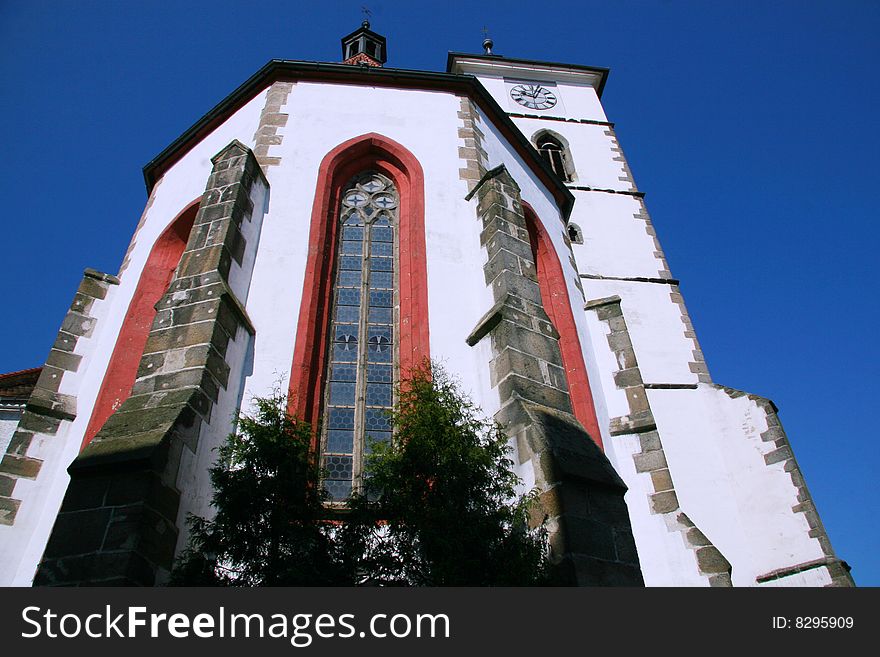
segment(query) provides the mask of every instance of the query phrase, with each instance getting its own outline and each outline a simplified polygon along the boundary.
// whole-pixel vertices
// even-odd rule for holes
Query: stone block
[[[5,525],[9,526],[13,525],[21,502],[20,500],[4,497],[0,497],[0,525]]]
[[[140,469],[132,472],[124,477],[111,477],[107,491],[106,500],[107,506],[129,506],[135,504],[144,504],[148,506],[164,518],[172,520],[176,518],[179,505],[180,495],[176,490],[165,485],[157,473],[148,469]]]
[[[76,416],[76,397],[60,393],[35,387],[27,402],[26,406],[27,410],[33,413],[55,418],[62,420],[72,421]]]
[[[491,333],[493,350],[497,353],[502,353],[504,349],[510,347],[544,361],[562,367],[561,353],[557,339],[525,328],[512,322],[504,320],[498,323]]]
[[[113,477],[97,477],[73,479],[68,486],[61,507],[61,512],[72,512],[104,508],[108,489]]]
[[[641,473],[664,469],[668,467],[663,450],[661,450],[644,453],[634,454],[633,459],[636,467],[636,471]]]
[[[618,352],[626,350],[632,350],[633,346],[628,333],[621,332],[615,333],[613,332],[608,334],[606,338],[610,348],[615,352]]]
[[[603,586],[615,587],[620,586],[645,586],[639,567],[632,564],[615,561],[586,557],[581,555],[573,555],[571,559],[571,569],[574,576],[574,580],[578,586],[588,586],[592,587]]]
[[[67,512],[62,512],[57,516],[51,537],[46,547],[43,558],[48,559],[65,556],[85,554],[100,550],[112,512],[106,508]]]
[[[668,469],[662,469],[660,470],[652,471],[651,474],[652,484],[655,492],[670,491],[674,488],[671,475]]]
[[[616,371],[613,376],[615,383],[618,388],[626,388],[634,386],[641,386],[643,383],[640,370],[636,367]]]
[[[103,300],[106,296],[109,286],[107,282],[103,282],[86,274],[81,281],[76,294],[78,294],[95,299]],[[118,284],[118,278],[115,283]]]
[[[659,432],[655,431],[650,431],[639,434],[640,445],[642,453],[655,450],[662,449],[662,444],[660,438]]]
[[[523,258],[533,259],[531,244],[505,233],[496,232],[494,236],[485,243],[489,259],[493,258],[499,251],[504,250]]]
[[[77,336],[60,330],[53,345],[52,349],[65,352],[72,352],[77,344]]]
[[[546,361],[539,361],[542,369],[546,370],[546,383],[553,387],[565,392],[569,392],[569,390],[565,370],[561,367],[556,366],[545,362]]]
[[[538,382],[543,381],[541,367],[537,358],[511,348],[505,348],[490,364],[491,386],[497,386],[499,381],[511,374],[515,373]]]
[[[566,550],[570,553],[587,555],[594,558],[616,560],[616,552],[612,528],[605,524],[589,518],[582,518],[574,516],[565,516],[562,522],[565,528],[565,542]]]
[[[717,548],[710,546],[699,548],[696,552],[697,561],[700,572],[709,574],[724,573],[730,573],[731,569],[730,564]]]
[[[550,408],[570,413],[572,408],[568,393],[515,374],[510,374],[498,384],[498,394],[503,401],[516,395],[522,398]]]
[[[630,409],[630,415],[635,416],[641,413],[650,413],[650,408],[646,392],[642,386],[636,386],[625,389],[625,393]]]
[[[793,455],[790,446],[784,446],[786,447],[781,447],[764,455],[765,464],[770,465],[791,459]]]
[[[146,342],[144,353],[147,354],[167,351],[172,349],[207,343],[213,344],[219,353],[225,354],[229,339],[229,334],[216,322],[209,320],[183,326],[161,330],[155,330],[151,332]]]
[[[17,479],[8,475],[0,474],[0,498],[5,497],[11,497],[16,483]]]
[[[18,456],[26,456],[28,450],[31,444],[34,434],[30,432],[19,429],[14,432],[14,433],[6,449],[6,453]]]
[[[74,354],[69,352],[51,349],[47,358],[46,364],[68,371],[76,372],[82,359],[82,355]]]
[[[501,249],[496,252],[496,253],[483,268],[485,281],[487,285],[492,283],[502,271],[510,271],[517,275],[520,275],[519,257],[511,252]]]
[[[62,321],[61,330],[74,335],[82,337],[91,337],[95,329],[96,321],[94,318],[74,312],[69,312]]]
[[[614,528],[613,534],[617,561],[633,564],[638,566],[639,562],[636,544],[631,529],[627,526]]]
[[[590,518],[613,527],[629,527],[629,516],[627,506],[619,489],[594,486],[588,489],[588,505]]]
[[[72,311],[88,315],[95,300],[95,298],[90,296],[84,295],[80,293],[76,293],[69,309]]]
[[[686,539],[689,545],[697,547],[710,546],[711,542],[698,528],[692,527],[687,530]]]
[[[679,508],[679,504],[675,490],[668,490],[668,491],[656,493],[650,496],[650,501],[652,513],[658,514],[671,513]]]
[[[19,422],[19,428],[32,433],[38,434],[55,435],[62,421],[57,418],[26,411]]]

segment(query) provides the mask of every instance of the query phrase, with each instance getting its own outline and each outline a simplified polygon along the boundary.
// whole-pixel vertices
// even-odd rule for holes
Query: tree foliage
[[[217,513],[213,520],[190,516],[190,545],[178,560],[172,576],[172,585],[261,586],[333,585],[351,583],[344,566],[347,561],[334,542],[334,527],[327,518],[324,493],[319,484],[319,474],[311,449],[311,432],[308,424],[299,422],[287,413],[286,397],[277,393],[271,397],[254,399],[254,414],[240,416],[235,430],[220,448],[218,462],[209,470],[214,491],[212,501]]]
[[[528,585],[546,582],[546,535],[543,528],[528,529],[528,513],[535,494],[517,495],[520,480],[512,471],[508,440],[498,425],[485,419],[441,367],[428,365],[401,386],[398,403],[392,414],[395,438],[392,444],[370,444],[366,458],[365,483],[345,510],[328,506],[311,445],[311,428],[288,415],[286,399],[282,394],[255,400],[255,413],[239,417],[236,429],[219,450],[219,459],[210,472],[213,489],[214,520],[190,517],[190,541],[172,573],[172,585],[265,586],[351,585],[356,583],[387,586]]]
[[[534,493],[517,496],[520,480],[512,470],[507,437],[496,423],[485,419],[440,366],[434,364],[417,371],[401,390],[393,418],[395,437],[393,444],[375,444],[367,460],[365,493],[352,499],[352,520],[345,528],[362,553],[361,574],[375,584],[429,586],[472,585],[526,585],[543,583],[547,577],[546,534],[543,528],[528,529],[529,507],[536,502]]]

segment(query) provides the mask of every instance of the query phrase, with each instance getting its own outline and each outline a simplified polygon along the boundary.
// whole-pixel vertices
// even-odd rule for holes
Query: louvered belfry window
[[[370,171],[358,175],[344,188],[339,209],[339,231],[331,316],[331,332],[322,427],[322,466],[325,471],[324,486],[333,502],[343,502],[358,485],[363,469],[364,457],[372,441],[391,441],[391,428],[388,412],[393,404],[396,361],[397,239],[399,195],[393,183],[383,175]]]

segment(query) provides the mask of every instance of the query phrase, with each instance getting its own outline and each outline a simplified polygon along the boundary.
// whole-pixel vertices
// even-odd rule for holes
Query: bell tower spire
[[[387,59],[386,38],[370,30],[370,22],[365,18],[360,28],[356,30],[341,40],[343,61],[344,64],[373,66],[381,68]],[[365,14],[370,13],[365,9]]]

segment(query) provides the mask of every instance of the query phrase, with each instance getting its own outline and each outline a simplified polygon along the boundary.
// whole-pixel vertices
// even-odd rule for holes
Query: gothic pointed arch
[[[156,312],[156,305],[168,288],[187,244],[201,200],[199,197],[186,206],[171,222],[154,244],[144,266],[125,316],[83,439],[82,448],[86,447],[118,407],[129,397],[136,378],[138,369]]]
[[[559,346],[566,375],[573,412],[575,416],[598,446],[602,448],[602,440],[594,402],[564,274],[557,252],[542,222],[531,206],[523,202],[524,214],[536,267],[538,282],[545,311],[559,334]]]
[[[541,156],[563,182],[572,182],[577,178],[573,159],[568,141],[560,134],[548,129],[541,129],[532,136],[532,142]]]
[[[312,210],[307,259],[289,388],[290,412],[316,426],[320,421],[327,392],[328,358],[333,341],[330,334],[337,289],[342,237],[343,199],[372,175],[383,182],[396,201],[395,268],[396,293],[394,326],[396,330],[396,372],[404,376],[422,363],[429,355],[426,252],[424,218],[424,174],[418,161],[405,147],[382,135],[370,133],[346,141],[329,152],[321,162]],[[317,449],[321,437],[316,431],[313,446]]]

